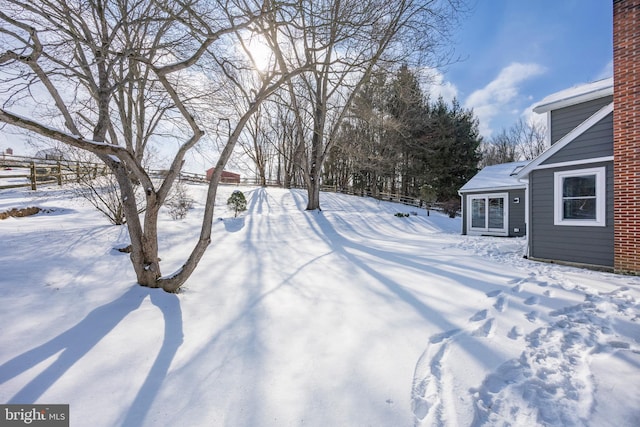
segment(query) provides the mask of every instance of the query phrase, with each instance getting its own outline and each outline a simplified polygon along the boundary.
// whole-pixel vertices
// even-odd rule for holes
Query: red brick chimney
[[[613,129],[614,133],[614,269],[621,273],[640,274],[640,0],[613,0],[613,7],[614,115]]]

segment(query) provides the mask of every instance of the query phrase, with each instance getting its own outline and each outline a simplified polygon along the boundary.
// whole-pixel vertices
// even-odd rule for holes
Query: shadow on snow
[[[149,295],[151,303],[161,310],[164,320],[164,339],[156,359],[122,423],[123,426],[141,425],[147,414],[151,405],[157,394],[173,359],[183,341],[182,313],[178,297],[158,289],[150,289],[135,285],[116,299],[91,311],[82,321],[44,344],[27,351],[0,365],[0,384],[20,375],[53,356],[60,353],[56,360],[17,392],[7,403],[28,403],[35,402],[58,380],[118,325],[128,315],[138,309],[145,298]]]

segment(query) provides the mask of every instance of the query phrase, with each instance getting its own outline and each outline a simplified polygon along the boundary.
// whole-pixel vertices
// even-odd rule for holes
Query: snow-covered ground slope
[[[0,191],[0,211],[29,206],[48,208],[48,213],[0,221],[0,292],[0,403],[69,403],[72,426],[494,426],[640,426],[640,279],[523,260],[524,239],[459,236],[460,220],[421,210],[402,219],[393,214],[417,209],[371,199],[328,193],[321,194],[322,212],[305,212],[306,196],[302,190],[244,188],[249,210],[235,219],[224,203],[234,187],[221,187],[210,249],[181,293],[174,295],[137,286],[127,256],[112,248],[128,243],[126,228],[108,225],[98,212],[56,189]],[[162,213],[161,255],[164,275],[180,267],[197,236],[205,187],[189,187],[198,202],[185,220],[174,221]]]

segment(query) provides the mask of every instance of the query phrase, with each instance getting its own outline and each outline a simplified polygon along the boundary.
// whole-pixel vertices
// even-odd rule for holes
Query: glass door
[[[508,193],[500,193],[498,194],[485,194],[471,195],[467,196],[468,215],[467,222],[467,230],[468,234],[507,235],[508,235]]]

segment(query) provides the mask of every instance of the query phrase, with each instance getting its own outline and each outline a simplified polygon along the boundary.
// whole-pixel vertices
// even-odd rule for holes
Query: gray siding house
[[[558,92],[544,99],[534,108],[534,112],[547,114],[547,136],[551,147],[531,162],[513,163],[486,167],[460,189],[463,219],[462,234],[513,236],[527,235],[527,255],[530,259],[565,263],[607,269],[614,268],[613,187],[613,79],[607,79]],[[492,216],[497,217],[501,211],[504,218],[504,226],[491,228]]]
[[[606,79],[556,93],[544,99],[534,108],[534,112],[547,114],[550,148],[519,171],[516,178],[527,182],[528,203],[527,220],[528,230],[528,256],[532,259],[561,262],[612,269],[614,265],[613,195],[613,79]]]
[[[460,189],[462,217],[462,233],[471,235],[518,236],[524,236],[526,232],[525,215],[526,209],[525,184],[517,179],[517,173],[529,162],[516,162],[485,167]]]
[[[640,66],[640,33],[638,29],[638,15],[640,0],[613,0],[613,69],[614,77],[565,90],[546,97],[534,108],[534,112],[546,114],[549,149],[508,177],[525,186],[525,216],[527,239],[527,256],[531,259],[593,267],[619,273],[640,275],[640,169]],[[468,182],[461,190],[463,209],[463,233],[490,234],[493,230],[492,211],[495,218],[501,212],[510,221],[512,205],[493,200],[500,194],[512,197],[502,182],[476,188]],[[503,230],[501,235],[511,235]]]

